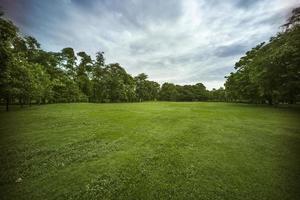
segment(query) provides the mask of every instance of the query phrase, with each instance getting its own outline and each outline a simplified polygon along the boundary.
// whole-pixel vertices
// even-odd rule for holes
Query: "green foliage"
[[[267,44],[263,43],[254,48],[237,62],[235,68],[237,71],[229,75],[225,84],[227,94],[229,99],[234,100],[262,103],[267,102],[270,104],[277,103],[293,103],[300,100],[300,44],[299,7],[293,11],[293,15],[288,22],[287,28],[284,32],[278,33],[277,37],[272,37]]]
[[[213,101],[217,101],[221,102],[224,101],[228,101],[225,89],[222,87],[221,87],[218,89],[213,88],[212,91],[209,92],[209,99],[211,99]]]
[[[136,96],[138,101],[150,101],[157,100],[160,87],[161,86],[157,83],[156,82],[147,80],[148,76],[146,74],[142,73],[143,74],[140,74],[133,79],[135,79],[136,89]]]
[[[178,85],[175,85],[171,83],[164,83],[159,93],[160,97],[160,100],[167,101],[205,101],[209,99],[209,91],[207,91],[205,87],[202,83],[198,83],[194,85],[186,85],[182,86]]]
[[[2,14],[1,12],[0,19],[0,72],[0,97],[6,100],[8,106],[8,104],[12,95],[15,93],[17,93],[16,89],[18,89],[12,86],[12,82],[14,81],[12,76],[13,66],[13,49],[12,47],[14,42],[18,37],[17,31],[18,31],[17,27],[13,25],[14,24],[10,21],[4,19]]]
[[[176,98],[178,93],[175,85],[171,83],[164,83],[161,88],[160,93],[159,91],[159,96],[160,100],[167,101],[176,101]]]
[[[135,98],[134,83],[134,79],[128,74],[126,72],[118,63],[114,63],[116,64],[111,64],[107,65],[104,69],[104,78],[103,76],[104,86],[105,97],[104,101],[113,102],[129,102],[134,100]]]

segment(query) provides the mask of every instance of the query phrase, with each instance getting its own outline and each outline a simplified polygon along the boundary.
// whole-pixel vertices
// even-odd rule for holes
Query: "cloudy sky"
[[[233,70],[234,63],[248,50],[261,42],[266,41],[279,30],[280,25],[284,23],[291,9],[300,3],[300,0],[97,0],[0,0],[0,4],[7,16],[20,27],[22,33],[36,37],[41,44],[43,49],[50,51],[59,51],[65,47],[72,47],[77,51],[85,51],[94,56],[96,51],[104,51],[107,63],[118,62],[133,76],[143,72],[149,75],[149,79],[161,82],[172,82],[178,84],[193,84],[199,82],[204,83],[209,89],[222,86],[224,82],[224,76]]]

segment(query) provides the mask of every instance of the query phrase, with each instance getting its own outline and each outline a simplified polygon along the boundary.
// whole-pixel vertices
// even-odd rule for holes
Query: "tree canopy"
[[[268,43],[262,43],[246,53],[235,65],[236,71],[231,73],[227,78],[225,85],[227,94],[229,99],[257,103],[267,103],[271,104],[278,103],[292,103],[299,101],[300,89],[300,23],[300,7],[293,10],[292,15],[284,26],[285,28],[284,32],[279,32],[275,37],[271,37]]]

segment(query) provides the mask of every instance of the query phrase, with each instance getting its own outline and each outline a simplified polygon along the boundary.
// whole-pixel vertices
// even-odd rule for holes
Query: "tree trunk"
[[[6,102],[6,111],[9,111],[9,97],[7,95]]]
[[[23,100],[21,96],[19,99],[19,101],[20,107],[23,108]]]
[[[273,103],[272,98],[269,98],[268,101],[269,105],[273,105]]]

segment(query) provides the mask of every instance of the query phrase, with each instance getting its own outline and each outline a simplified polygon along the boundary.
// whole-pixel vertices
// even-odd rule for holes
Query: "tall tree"
[[[147,80],[148,76],[146,74],[142,73],[133,78],[135,79],[136,87],[136,92],[137,100],[140,101],[144,101],[155,100],[158,98],[158,94],[160,87],[161,86],[157,83],[156,82]]]
[[[104,91],[105,101],[114,102],[129,102],[134,100],[135,98],[134,83],[134,79],[128,74],[127,73],[124,68],[123,68],[117,63],[113,63],[115,64],[110,64],[105,67],[104,70],[105,75],[104,76]]]
[[[251,102],[267,102],[271,104],[282,102],[294,103],[299,99],[300,91],[300,22],[299,15],[300,9],[298,8],[293,10],[292,16],[286,25],[286,30],[277,34],[274,38],[273,36],[268,43],[263,43],[254,48],[250,51],[236,63],[236,72],[230,74],[227,78],[225,85],[227,93],[230,98]]]
[[[16,89],[12,84],[13,80],[11,75],[13,68],[14,63],[13,60],[13,45],[14,41],[18,38],[18,30],[16,26],[14,26],[12,22],[4,18],[2,12],[0,12],[0,62],[1,60],[0,69],[0,92],[1,98],[5,99],[6,103],[6,110],[10,109],[9,108],[9,104],[11,100],[11,98]]]
[[[76,61],[77,59],[74,51],[73,48],[69,47],[68,47],[61,50],[61,59],[62,65],[66,71],[69,77],[73,79],[74,81],[76,74],[76,69],[75,71],[76,65]]]
[[[104,93],[105,87],[104,88],[105,81],[104,83],[105,73],[105,69],[104,71],[105,63],[104,52],[100,52],[100,51],[96,53],[96,61],[94,62],[93,69],[92,83],[93,87],[93,94],[92,101],[97,102],[103,102],[105,97]]]
[[[92,75],[93,63],[91,57],[84,52],[80,52],[76,54],[80,57],[80,62],[78,66],[77,65],[77,70],[76,80],[78,84],[80,89],[85,96],[87,101],[91,101],[92,91],[92,85],[91,81]]]
[[[178,93],[175,85],[171,83],[164,83],[161,88],[160,92],[159,93],[159,99],[165,101],[176,101],[176,100]]]

